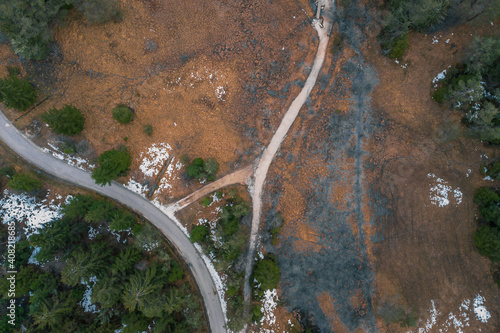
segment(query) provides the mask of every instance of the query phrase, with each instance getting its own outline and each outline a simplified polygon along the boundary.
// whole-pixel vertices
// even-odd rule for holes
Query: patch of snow
[[[487,311],[486,307],[483,305],[485,301],[485,298],[479,294],[478,294],[474,300],[473,301],[473,309],[476,316],[476,319],[481,321],[481,322],[485,323],[491,318],[491,314]]]
[[[25,227],[23,228],[27,238],[34,234],[38,233],[38,229],[42,227],[43,224],[62,217],[60,212],[62,202],[56,203],[54,199],[47,203],[47,198],[50,193],[50,189],[47,193],[46,198],[39,202],[35,198],[24,193],[18,194],[10,193],[7,189],[3,191],[4,196],[0,201],[0,214],[2,219],[2,223],[6,224],[12,221],[19,223],[24,223]]]
[[[483,178],[483,180],[490,181],[494,181],[494,179],[493,179],[489,176],[487,176]]]
[[[442,207],[449,205],[450,202],[449,197],[449,193],[453,192],[453,196],[457,207],[462,201],[462,193],[459,187],[453,189],[448,183],[448,182],[432,173],[430,173],[426,176],[433,181],[430,184],[430,200],[432,204]]]
[[[276,318],[274,312],[278,304],[279,298],[278,299],[277,289],[269,290],[264,291],[264,297],[262,305],[262,309],[263,317],[261,320],[261,325],[274,325],[276,322]],[[261,328],[260,333],[270,333],[274,331],[266,329]]]
[[[98,313],[101,311],[96,309],[96,304],[93,304],[91,301],[92,288],[95,284],[97,281],[97,277],[95,276],[91,276],[93,277],[90,277],[88,282],[82,280],[81,283],[86,286],[86,289],[82,299],[80,303],[79,303],[84,310],[85,312]],[[92,286],[89,284],[92,283]]]
[[[143,197],[145,197],[147,190],[148,192],[148,187],[139,183],[133,179],[131,178],[128,183],[124,186],[131,191],[140,195]]]
[[[169,157],[172,149],[170,145],[166,143],[160,143],[158,144],[154,144],[148,149],[146,153],[141,152],[140,157],[142,160],[141,164],[139,168],[146,176],[152,177],[158,174],[163,164]]]
[[[91,240],[95,239],[98,234],[98,231],[91,226],[90,227],[88,232],[88,236],[90,240]]]
[[[40,263],[36,260],[36,256],[40,251],[43,248],[39,247],[35,247],[32,253],[32,254],[28,260],[28,264],[40,265]]]
[[[433,36],[432,40],[432,44],[434,44],[438,43],[438,38],[435,36]]]
[[[466,177],[470,177],[469,176],[472,170],[470,169],[469,168],[466,174]]]
[[[436,77],[432,80],[432,83],[435,83],[439,81],[440,80],[441,80],[445,79],[447,71],[447,69],[443,70],[442,72],[438,73]]]
[[[50,154],[54,157],[58,159],[66,161],[68,164],[82,170],[94,169],[95,165],[90,163],[90,162],[85,159],[75,156],[70,155],[60,151],[58,147],[51,143],[48,143],[51,149],[46,148],[42,148],[43,151]]]

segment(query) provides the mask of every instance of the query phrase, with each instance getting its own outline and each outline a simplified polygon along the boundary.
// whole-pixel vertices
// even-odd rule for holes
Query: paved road
[[[219,333],[226,332],[225,326],[225,319],[215,285],[207,268],[199,254],[186,236],[171,219],[146,199],[130,191],[118,183],[114,182],[109,186],[102,187],[95,184],[91,178],[90,173],[76,168],[45,153],[15,128],[2,112],[0,112],[0,140],[7,144],[11,149],[28,162],[40,169],[63,180],[94,191],[113,199],[129,207],[140,214],[159,228],[176,248],[191,269],[204,301],[212,333]]]

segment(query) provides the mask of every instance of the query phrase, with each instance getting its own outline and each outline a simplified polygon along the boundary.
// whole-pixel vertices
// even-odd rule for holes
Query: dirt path
[[[325,6],[322,12],[324,18],[323,27],[321,27],[321,21],[317,19],[313,19],[313,25],[318,33],[319,39],[319,44],[315,60],[310,73],[303,88],[299,94],[291,104],[281,123],[268,146],[264,152],[257,166],[254,177],[253,200],[253,209],[252,224],[248,254],[245,272],[245,281],[244,296],[247,303],[250,299],[251,294],[250,291],[249,278],[251,274],[254,260],[254,255],[259,229],[262,205],[262,192],[269,167],[281,144],[297,116],[301,108],[309,96],[314,86],[325,59],[329,39],[329,35],[332,25],[332,14],[334,7],[334,0],[320,0],[318,6]]]
[[[219,179],[209,184],[190,194],[184,198],[175,203],[171,205],[174,211],[180,210],[184,208],[194,202],[219,189],[230,185],[237,184],[247,184],[252,175],[253,169],[253,165],[249,165],[242,169],[238,170]]]

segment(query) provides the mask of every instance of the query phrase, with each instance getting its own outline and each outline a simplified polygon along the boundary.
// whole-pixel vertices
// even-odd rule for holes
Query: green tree
[[[120,176],[125,175],[127,171],[131,164],[131,158],[126,148],[118,150],[113,149],[109,150],[101,154],[98,159],[99,166],[94,169],[92,176],[96,183],[102,186],[110,184],[112,180]]]
[[[68,203],[65,203],[62,207],[62,213],[65,218],[72,220],[85,218],[92,206],[94,205],[95,201],[91,196],[86,196],[81,194],[77,194],[76,196],[70,199]]]
[[[42,185],[40,181],[37,179],[28,174],[25,174],[19,173],[14,175],[10,181],[8,182],[7,186],[15,190],[22,191],[31,192],[36,191],[40,189]]]
[[[121,231],[131,229],[137,224],[136,219],[132,214],[128,213],[124,210],[116,210],[113,214],[110,221],[109,226],[110,229],[114,231]]]
[[[467,47],[465,64],[467,65],[467,71],[473,74],[487,74],[491,66],[493,66],[496,61],[497,63],[500,56],[500,38],[496,37],[481,37],[483,38],[476,37],[471,44]]]
[[[7,107],[15,109],[21,111],[25,111],[29,107],[35,103],[36,99],[36,91],[33,86],[26,80],[21,80],[16,76],[12,76],[5,79],[0,79],[0,102],[3,102]]]
[[[75,304],[69,299],[62,301],[57,297],[53,297],[53,298],[42,301],[39,307],[37,307],[35,311],[30,312],[33,318],[34,325],[40,329],[49,328],[54,328],[60,325],[63,320],[63,318],[72,312]]]
[[[275,256],[271,254],[267,254],[264,259],[260,260],[255,263],[253,272],[254,274],[254,278],[260,285],[259,289],[263,291],[266,290],[271,290],[276,288],[279,282],[280,270],[278,266],[277,260]]]
[[[481,226],[474,234],[474,243],[478,250],[481,255],[489,257],[493,261],[500,261],[500,229],[493,227],[485,226]]]
[[[157,270],[155,265],[152,265],[145,273],[139,272],[131,276],[123,291],[122,298],[123,303],[127,309],[131,312],[137,309],[140,311],[144,308],[147,298],[161,290],[163,286],[162,278],[157,276]]]
[[[215,178],[219,168],[219,165],[215,158],[208,158],[204,163],[203,169],[208,176],[208,180],[212,181],[216,179]]]
[[[133,120],[134,116],[133,112],[128,106],[124,105],[120,105],[115,108],[112,111],[113,118],[119,122],[121,124],[127,124],[131,122]]]
[[[197,225],[191,230],[190,239],[192,243],[196,242],[200,243],[205,241],[207,238],[209,231],[209,229],[204,225]]]
[[[121,251],[118,255],[114,257],[114,261],[111,270],[116,273],[125,274],[130,271],[137,262],[139,262],[142,256],[140,251],[135,248],[131,247],[127,247],[126,251]]]
[[[99,303],[101,307],[107,309],[111,308],[120,301],[122,292],[122,285],[119,280],[111,276],[104,275],[95,284],[92,289],[91,299],[92,303]]]
[[[82,281],[88,281],[91,276],[98,276],[109,267],[109,257],[111,252],[106,243],[102,242],[91,244],[88,253],[80,249],[74,252],[61,273],[61,281],[70,286],[74,286]]]
[[[497,161],[488,165],[484,166],[481,167],[481,172],[484,176],[488,176],[494,179],[500,179],[500,161]]]
[[[85,119],[81,111],[77,108],[71,105],[65,105],[62,109],[51,108],[48,113],[42,114],[41,119],[49,124],[49,125],[56,134],[73,135],[79,134],[84,128]]]
[[[187,174],[189,178],[199,179],[203,179],[207,176],[206,175],[203,170],[204,170],[204,160],[201,158],[195,158],[192,163],[186,167]]]
[[[117,211],[117,209],[111,204],[105,201],[99,200],[95,200],[92,204],[85,215],[84,220],[91,223],[102,223],[110,220]]]

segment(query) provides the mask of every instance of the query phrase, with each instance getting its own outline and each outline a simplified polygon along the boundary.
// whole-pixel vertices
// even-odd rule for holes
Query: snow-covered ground
[[[90,163],[90,162],[85,159],[78,157],[66,154],[65,153],[60,151],[56,146],[50,143],[47,144],[52,148],[50,149],[46,148],[42,148],[43,151],[48,153],[55,157],[55,158],[66,161],[68,164],[76,167],[82,170],[87,170],[95,168],[95,165]]]
[[[264,292],[264,296],[261,309],[262,309],[263,317],[261,320],[261,326],[267,326],[268,327],[274,325],[276,322],[276,318],[274,312],[277,307],[279,299],[278,297],[277,290],[273,289],[274,290],[267,290]],[[261,328],[259,333],[274,333],[274,330],[267,328]]]
[[[3,197],[0,201],[0,215],[3,223],[6,224],[14,220],[18,224],[23,223],[24,227],[23,228],[28,238],[33,234],[37,233],[39,228],[41,228],[43,224],[61,217],[61,204],[70,199],[69,195],[64,201],[62,196],[58,195],[48,203],[48,198],[51,194],[49,189],[45,198],[40,202],[34,197],[24,193],[18,194],[4,190]]]
[[[430,200],[432,204],[442,207],[449,205],[452,197],[457,207],[462,201],[463,195],[459,187],[453,188],[448,182],[432,173],[427,174],[427,176],[431,181],[430,185]]]
[[[92,289],[96,282],[97,282],[97,277],[95,276],[91,276],[93,277],[90,277],[88,282],[87,282],[83,280],[82,279],[81,284],[86,286],[86,289],[84,293],[82,301],[79,303],[84,310],[86,312],[97,313],[101,311],[96,309],[96,304],[93,304],[91,300]]]
[[[419,328],[415,330],[410,330],[409,333],[425,333],[429,332],[450,333],[454,332],[458,333],[475,332],[470,328],[472,320],[479,321],[483,323],[487,323],[491,316],[484,304],[486,299],[478,293],[476,297],[472,301],[467,298],[462,301],[456,313],[451,312],[446,315],[437,310],[434,300],[431,300],[431,307],[429,310],[429,318],[425,320],[420,320],[418,324]]]
[[[172,147],[167,143],[157,143],[148,148],[146,151],[141,153],[139,157],[140,164],[139,168],[146,177],[155,178],[161,170],[165,162],[166,162],[170,159],[169,164],[159,183],[157,191],[164,194],[170,189],[172,188],[172,181],[179,178],[179,172],[183,165],[176,157],[172,156]],[[148,191],[148,187],[131,178],[125,186],[130,190],[144,197],[145,197]]]

